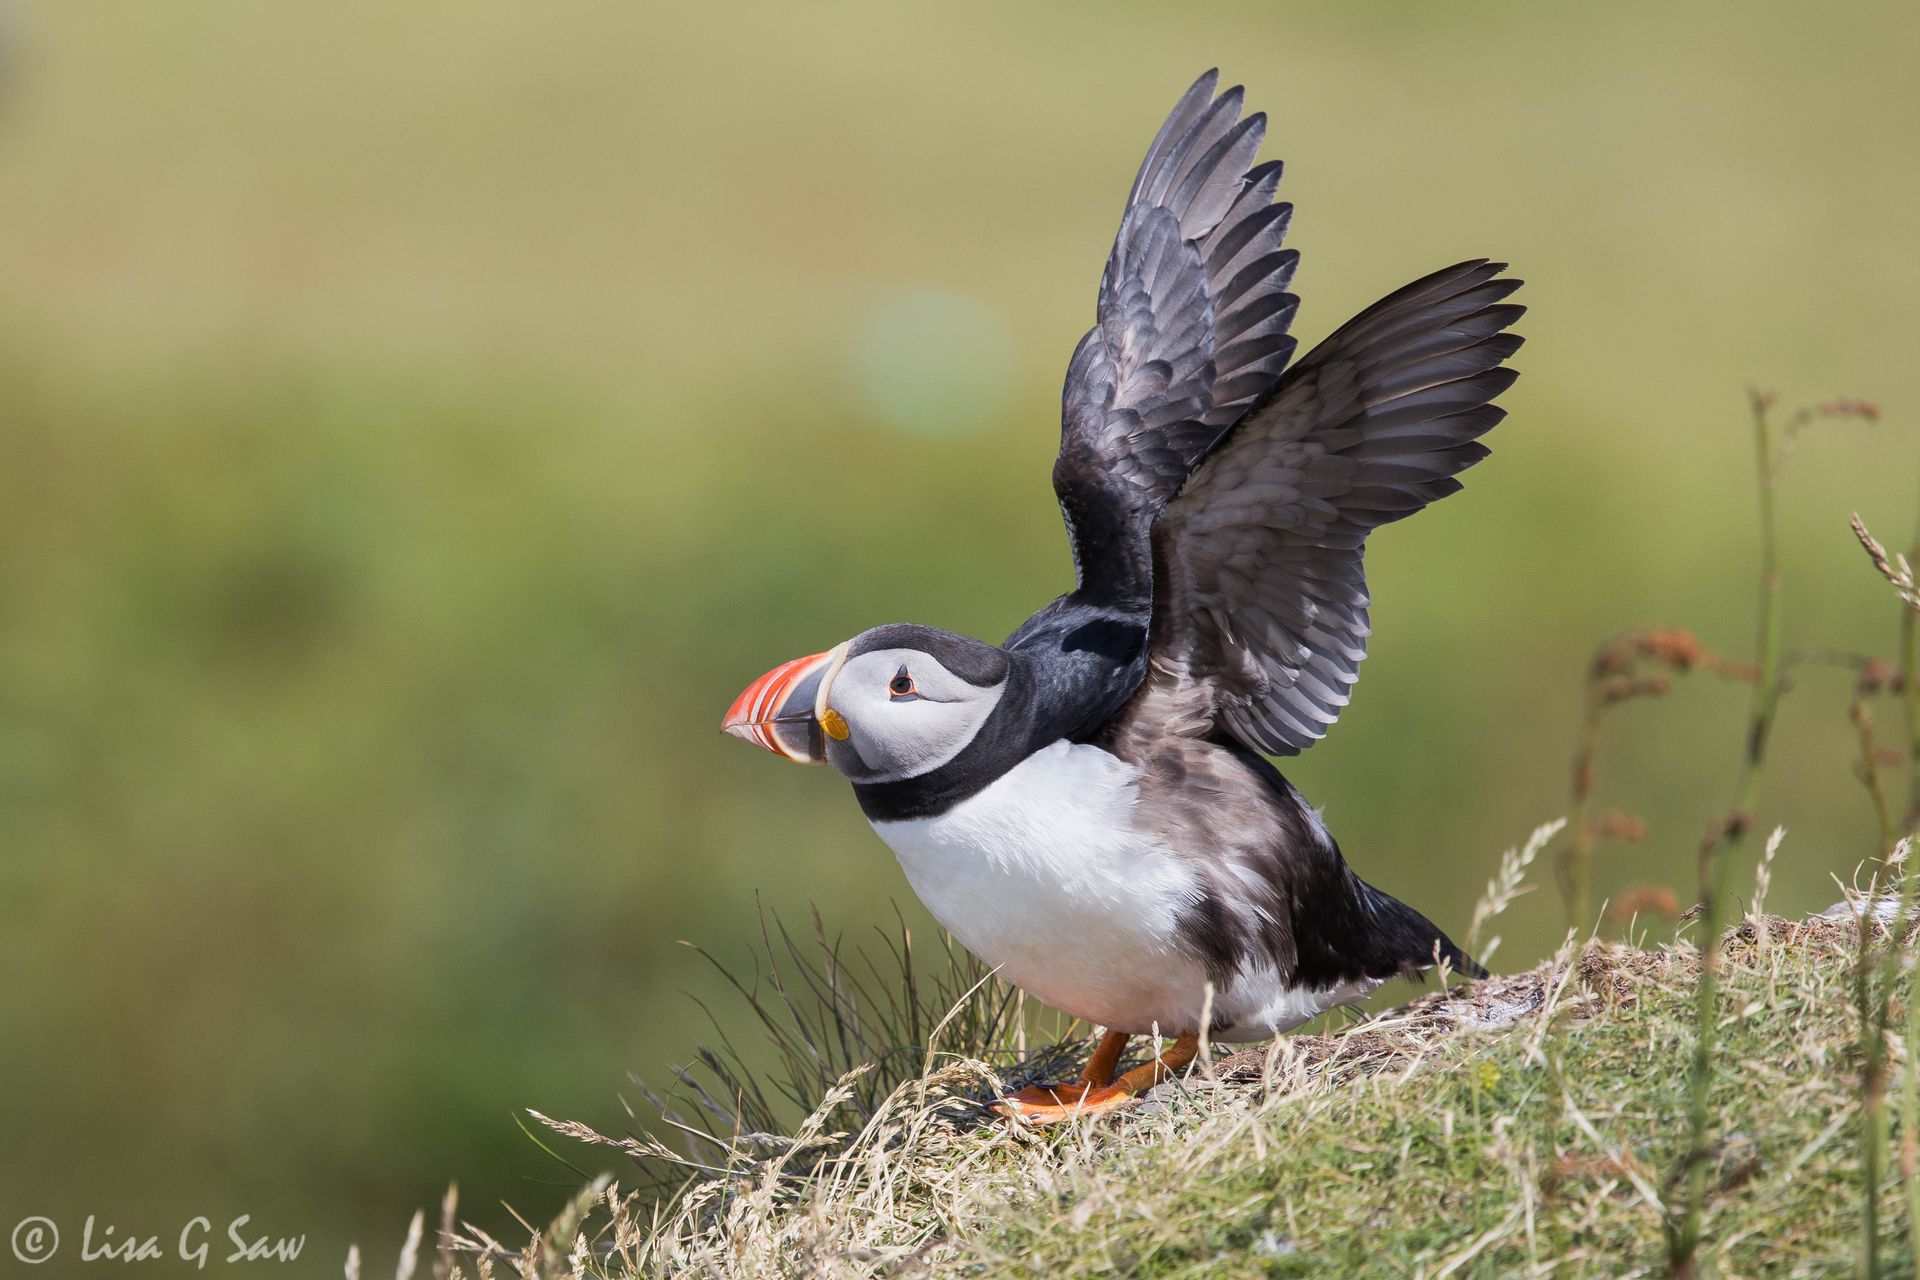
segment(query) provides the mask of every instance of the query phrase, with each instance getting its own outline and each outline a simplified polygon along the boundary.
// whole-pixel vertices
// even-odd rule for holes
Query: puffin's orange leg
[[[1198,1053],[1198,1037],[1191,1035],[1182,1036],[1158,1058],[1113,1079],[1112,1073],[1128,1039],[1125,1034],[1109,1032],[1103,1038],[1078,1083],[1052,1086],[1031,1086],[1001,1100],[994,1108],[1004,1116],[1018,1116],[1037,1123],[1047,1123],[1107,1110],[1127,1102],[1189,1064]]]
[[[1082,1071],[1081,1082],[1089,1086],[1105,1086],[1111,1083],[1119,1062],[1130,1039],[1126,1033],[1107,1032],[1102,1037]]]

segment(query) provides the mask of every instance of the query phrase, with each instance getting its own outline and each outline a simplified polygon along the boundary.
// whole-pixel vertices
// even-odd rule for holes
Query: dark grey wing
[[[1295,346],[1286,333],[1298,301],[1287,289],[1298,255],[1280,247],[1292,206],[1272,202],[1282,171],[1279,163],[1252,164],[1265,130],[1264,114],[1240,118],[1243,90],[1237,86],[1216,97],[1217,71],[1208,71],[1188,90],[1160,129],[1138,173],[1100,288],[1096,323],[1076,347],[1064,385],[1061,449],[1053,472],[1083,593],[1145,604],[1148,597],[1150,523],[1215,441],[1281,374]]]
[[[1457,475],[1489,452],[1476,440],[1505,416],[1491,401],[1518,376],[1502,366],[1523,341],[1507,331],[1525,309],[1503,301],[1521,282],[1499,276],[1505,265],[1480,261],[1455,266],[1408,286],[1367,309],[1304,357],[1207,457],[1157,522],[1153,531],[1155,587],[1147,680],[1120,719],[1120,727],[1203,736],[1224,729],[1247,746],[1272,754],[1297,754],[1322,737],[1348,702],[1370,630],[1362,551],[1367,534],[1461,488]]]

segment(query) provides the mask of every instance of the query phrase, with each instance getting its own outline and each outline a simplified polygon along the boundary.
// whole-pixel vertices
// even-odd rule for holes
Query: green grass
[[[986,1231],[975,1247],[1008,1274],[1471,1275],[1659,1273],[1664,1264],[1660,1175],[1684,1154],[1693,967],[1600,949],[1586,954],[1556,1013],[1497,1037],[1471,1036],[1406,1049],[1374,1070],[1292,1091],[1247,1116],[1191,1102],[1178,1109],[1194,1132],[1171,1144],[1140,1145],[1093,1162],[1054,1193],[1068,1211],[1029,1198],[1009,1224]],[[1843,948],[1783,949],[1735,970],[1713,1103],[1721,1132],[1706,1230],[1707,1252],[1725,1273],[1822,1273],[1851,1267],[1859,1158],[1852,1079],[1842,1067],[1852,1040],[1843,991],[1849,964]]]
[[[543,1244],[517,1260],[537,1274],[757,1276],[955,1274],[1006,1276],[1611,1276],[1665,1273],[1664,1221],[1685,1150],[1698,952],[1684,942],[1650,949],[1597,942],[1520,974],[1436,994],[1327,1034],[1299,1035],[1216,1059],[1125,1113],[1040,1132],[983,1118],[974,1104],[999,1086],[986,1063],[937,1053],[895,1085],[858,1126],[834,1128],[855,1082],[833,1091],[790,1143],[758,1135],[734,1143],[725,1173],[697,1176],[664,1200],[599,1181]],[[1857,1025],[1850,994],[1859,937],[1853,918],[1768,919],[1762,944],[1751,919],[1726,937],[1700,1274],[1824,1275],[1851,1271],[1859,1245],[1861,1138]],[[1881,1191],[1883,1274],[1912,1273],[1898,1179]],[[656,1162],[666,1153],[649,1139],[604,1139],[581,1126],[552,1122],[561,1132]],[[453,1252],[467,1270],[505,1260]]]

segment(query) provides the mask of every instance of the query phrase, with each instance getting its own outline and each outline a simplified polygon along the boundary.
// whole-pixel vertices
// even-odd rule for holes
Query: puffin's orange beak
[[[846,644],[835,649],[783,663],[753,682],[736,698],[723,719],[722,731],[799,763],[825,763],[824,738],[829,731],[838,739],[846,736],[845,722],[825,703],[824,686],[842,663]]]

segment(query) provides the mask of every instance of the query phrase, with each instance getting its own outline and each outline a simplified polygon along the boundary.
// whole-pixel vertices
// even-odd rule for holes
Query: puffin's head
[[[954,759],[973,739],[1002,700],[1012,663],[1003,649],[963,635],[912,624],[893,624],[869,630],[829,651],[785,663],[754,682],[734,701],[723,722],[723,730],[797,762],[829,763],[856,783],[887,782],[922,775]]]

